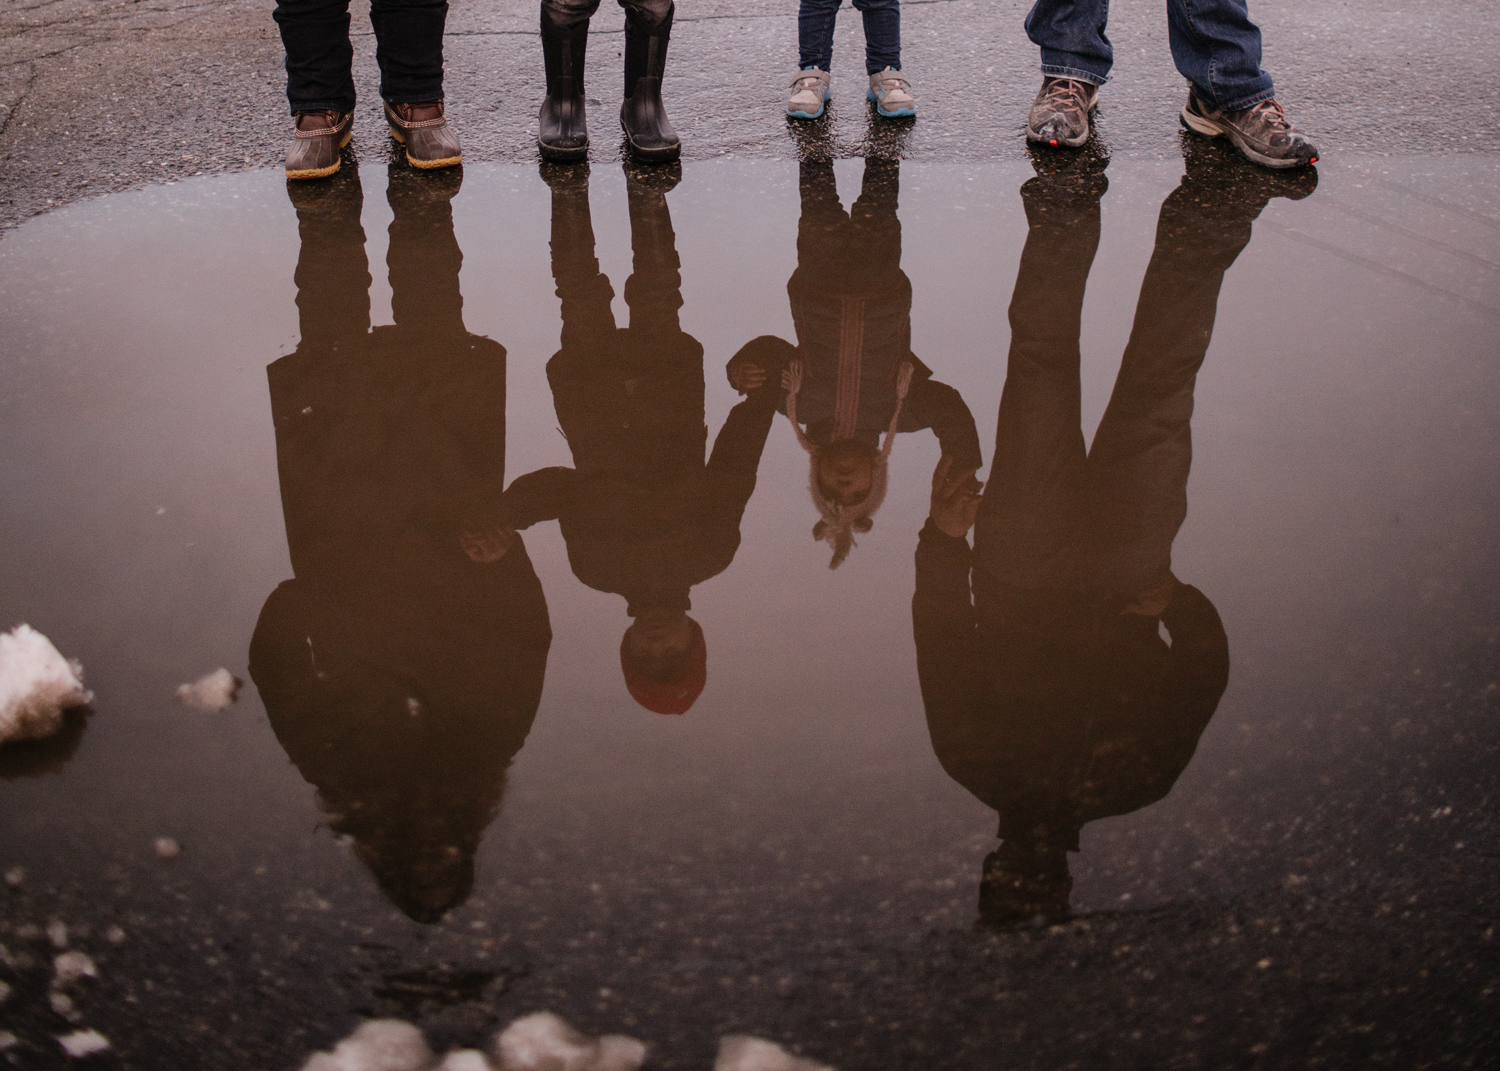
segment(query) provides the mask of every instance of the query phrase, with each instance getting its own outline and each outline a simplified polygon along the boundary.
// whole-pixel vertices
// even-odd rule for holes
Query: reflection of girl
[[[840,205],[831,161],[804,161],[801,166],[802,211],[798,240],[799,265],[788,284],[798,347],[767,336],[751,342],[729,362],[730,382],[743,393],[761,386],[776,370],[784,370],[785,399],[782,405],[810,459],[809,489],[820,516],[813,535],[833,547],[832,567],[836,568],[854,547],[854,534],[869,531],[885,494],[889,456],[897,433],[932,428],[957,469],[971,473],[982,464],[973,418],[957,390],[936,381],[910,349],[911,283],[900,268],[899,164],[895,161],[866,160],[861,194],[847,215]]]

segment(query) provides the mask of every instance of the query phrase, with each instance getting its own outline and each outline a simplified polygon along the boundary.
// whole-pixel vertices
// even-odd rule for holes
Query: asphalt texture
[[[289,134],[280,44],[267,0],[11,0],[0,14],[0,226],[79,199],[188,176],[279,166]],[[980,160],[1021,155],[1026,111],[1039,83],[1036,53],[1022,31],[1024,0],[908,0],[903,6],[903,65],[920,99],[917,120],[896,125],[874,122],[865,98],[858,13],[846,8],[840,19],[833,69],[835,97],[828,118],[808,130],[784,120],[784,93],[795,62],[795,2],[747,7],[722,0],[687,0],[677,13],[664,96],[689,160],[732,155],[790,158],[803,137],[831,141],[838,155],[855,156],[894,137],[903,156],[936,160]],[[1324,154],[1363,152],[1405,154],[1500,150],[1500,117],[1492,60],[1500,46],[1500,8],[1491,0],[1442,0],[1417,6],[1395,0],[1256,0],[1251,9],[1265,36],[1265,63],[1295,121],[1317,141]],[[457,1],[449,14],[446,91],[469,162],[534,160],[537,110],[544,95],[535,3]],[[1114,78],[1101,99],[1098,133],[1113,152],[1173,156],[1185,84],[1171,67],[1160,0],[1120,0],[1112,6],[1110,33],[1117,54]],[[594,161],[616,157],[623,13],[608,3],[597,13],[587,78]],[[368,13],[356,11],[356,77],[361,97],[354,147],[362,159],[391,152],[380,113]]]

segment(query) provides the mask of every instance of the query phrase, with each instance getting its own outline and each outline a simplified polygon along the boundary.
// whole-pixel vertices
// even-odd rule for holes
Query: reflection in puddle
[[[840,1067],[918,1065],[956,1030],[986,1054],[1017,1028],[1118,996],[1150,1000],[1149,980],[1033,949],[1029,919],[1083,916],[1045,939],[1075,949],[1112,926],[1152,928],[1168,974],[1181,947],[1163,916],[1280,894],[1337,903],[1478,841],[1452,832],[1486,782],[1471,768],[1486,724],[1462,719],[1492,678],[1493,447],[1492,234],[1448,205],[1455,188],[1408,169],[1372,194],[1356,169],[1278,177],[1196,144],[1181,169],[1087,156],[1039,158],[1035,169],[940,167],[888,160],[700,165],[664,170],[470,168],[467,177],[370,169],[291,189],[254,175],[107,199],[33,222],[0,244],[0,293],[16,358],[0,366],[0,515],[13,552],[0,562],[0,627],[27,619],[88,665],[95,712],[44,745],[0,749],[0,863],[15,874],[0,942],[31,957],[8,975],[21,1044],[50,1046],[44,926],[62,919],[101,970],[79,1013],[117,1042],[158,1037],[165,1002],[217,1023],[254,1065],[288,1065],[350,1033],[354,1013],[417,1018],[436,1045],[473,1045],[515,1017],[550,1007],[587,1032],[659,1040],[662,1067],[707,1066],[720,1035],[772,1036]],[[961,489],[974,469],[987,479],[969,544],[927,522],[933,471]],[[254,681],[235,705],[208,716],[181,706],[176,689],[214,665]],[[1401,184],[1439,191],[1377,227]],[[966,965],[946,975],[923,966],[941,941]],[[265,1025],[312,1017],[315,1031],[268,1038]],[[117,917],[129,942],[93,947]],[[169,836],[181,855],[157,860],[150,845]]]

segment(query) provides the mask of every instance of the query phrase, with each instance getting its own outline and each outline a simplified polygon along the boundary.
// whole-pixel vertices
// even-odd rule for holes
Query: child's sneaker
[[[831,93],[831,78],[830,73],[812,66],[796,72],[791,82],[791,90],[787,107],[787,115],[792,118],[807,119],[816,119],[822,116]]]
[[[890,118],[915,116],[915,99],[910,90],[910,80],[901,72],[888,67],[883,70],[870,75],[870,84],[867,93],[868,99],[875,104],[879,115]]]

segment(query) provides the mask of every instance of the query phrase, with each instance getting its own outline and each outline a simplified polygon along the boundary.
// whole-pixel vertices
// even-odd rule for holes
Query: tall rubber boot
[[[649,30],[638,23],[633,12],[627,10],[625,52],[625,98],[621,110],[621,123],[633,154],[641,161],[662,162],[676,160],[680,155],[681,143],[668,119],[661,98],[661,86],[675,5],[658,28]]]
[[[565,162],[585,159],[588,145],[583,78],[588,30],[588,22],[567,28],[551,27],[545,13],[540,19],[547,92],[539,117],[538,145],[543,158],[550,161]]]

